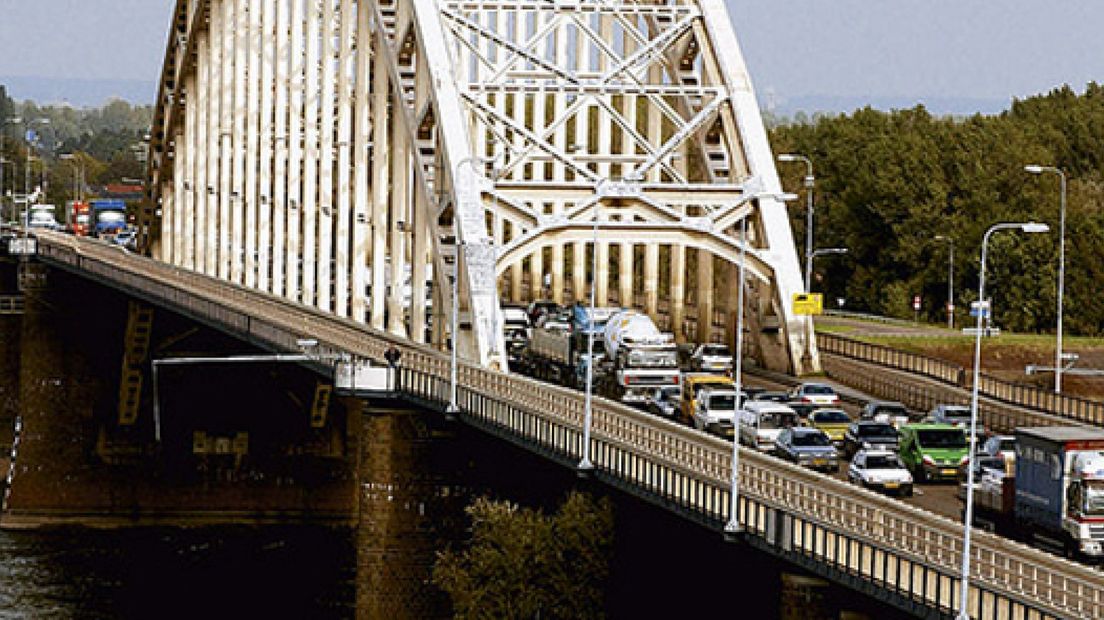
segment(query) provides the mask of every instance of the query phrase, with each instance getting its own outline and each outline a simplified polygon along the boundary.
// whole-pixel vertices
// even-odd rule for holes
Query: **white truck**
[[[593,345],[594,357],[596,361],[594,378],[595,386],[599,385],[604,367],[605,351],[601,332],[609,319],[618,309],[608,308],[595,308],[594,321],[590,321],[590,309],[576,304],[569,316],[545,316],[538,326],[532,328],[530,342],[519,358],[520,368],[529,375],[569,387],[582,388],[585,382],[586,367],[589,360],[587,353],[590,329],[594,331]]]
[[[677,351],[672,335],[660,332],[649,316],[634,310],[623,310],[611,316],[605,326],[603,337],[606,355],[612,366],[612,371],[605,381],[609,397],[626,403],[643,405],[656,388],[680,385],[680,373],[677,362]]]

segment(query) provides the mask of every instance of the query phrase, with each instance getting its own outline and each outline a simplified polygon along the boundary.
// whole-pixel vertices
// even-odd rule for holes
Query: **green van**
[[[959,472],[959,467],[966,461],[968,454],[968,446],[965,431],[961,428],[946,424],[908,424],[900,429],[899,453],[901,460],[917,481],[936,480],[956,480]]]

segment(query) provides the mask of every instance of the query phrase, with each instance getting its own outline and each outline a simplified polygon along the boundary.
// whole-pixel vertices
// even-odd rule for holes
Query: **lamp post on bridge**
[[[744,530],[739,517],[739,467],[740,425],[739,412],[742,408],[740,397],[742,390],[743,313],[744,309],[744,291],[746,279],[747,217],[741,221],[741,247],[739,263],[737,324],[733,372],[737,404],[737,416],[734,420],[734,431],[731,465],[731,476],[729,520],[724,528],[725,536],[732,541]]]
[[[595,315],[596,297],[596,286],[598,259],[598,241],[599,203],[594,204],[592,243],[592,263],[588,320],[587,324],[588,336],[584,407],[583,454],[577,468],[581,474],[585,474],[594,468],[590,455],[591,431],[593,412],[593,382]]]
[[[954,270],[955,242],[954,238],[943,235],[936,235],[932,238],[937,241],[947,241],[949,244],[949,262],[948,285],[948,299],[947,303],[948,325],[948,329],[954,329],[954,312],[955,308],[954,299]]]
[[[1060,179],[1060,191],[1059,256],[1059,268],[1057,290],[1057,310],[1055,374],[1054,392],[1060,395],[1063,366],[1065,361],[1063,353],[1063,307],[1064,285],[1065,243],[1065,223],[1067,184],[1066,174],[1059,168],[1051,166],[1032,165],[1023,167],[1026,172],[1038,175],[1046,173],[1056,174]]]
[[[454,205],[453,212],[454,237],[457,242],[451,296],[450,371],[450,391],[449,402],[445,412],[447,416],[454,416],[460,412],[457,402],[458,386],[458,360],[457,355],[458,333],[458,318],[460,265],[465,244],[459,237],[459,225],[457,215],[457,205]],[[477,156],[467,156],[460,160],[456,166],[453,177],[454,188],[457,184],[461,175],[461,171],[465,165],[470,165],[473,172],[478,172],[474,165],[497,161],[501,155],[490,158],[485,158]]]
[[[81,189],[84,185],[85,171],[85,165],[83,159],[74,153],[65,153],[59,155],[59,159],[73,162],[74,170],[74,177],[73,200],[74,203],[81,201]],[[65,216],[65,223],[69,226],[72,209],[67,209]]]
[[[975,304],[977,311],[971,404],[966,471],[973,472],[972,460],[975,456],[973,444],[976,436],[979,391],[981,341],[984,317],[990,310],[984,291],[987,254],[987,245],[991,236],[997,231],[1006,230],[1019,230],[1025,233],[1046,233],[1050,229],[1045,223],[1027,222],[1025,223],[1001,223],[991,226],[983,237],[979,278],[978,300]],[[967,475],[966,502],[964,520],[964,537],[962,559],[959,612],[955,620],[969,620],[970,616],[968,611],[971,537],[974,497],[974,475]]]

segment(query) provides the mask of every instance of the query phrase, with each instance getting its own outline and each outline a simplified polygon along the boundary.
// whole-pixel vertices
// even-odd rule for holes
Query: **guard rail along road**
[[[821,352],[885,366],[923,376],[966,389],[970,388],[970,377],[965,368],[950,362],[877,344],[860,341],[834,334],[817,333],[817,345]],[[982,374],[979,381],[979,393],[990,398],[1014,405],[1033,408],[1070,420],[1098,426],[1104,426],[1104,402],[1051,392],[1028,385],[1020,384]]]
[[[961,524],[745,449],[741,453],[739,514],[751,544],[924,617],[949,615],[958,598],[962,537]],[[40,260],[184,313],[205,323],[271,349],[294,350],[296,338],[313,337],[324,351],[345,352],[382,363],[385,350],[395,346],[401,353],[400,389],[408,399],[441,410],[449,395],[449,357],[439,351],[261,293],[142,258],[102,244],[50,234],[41,236]],[[594,409],[591,452],[596,478],[719,532],[728,518],[731,443],[599,398]],[[1104,618],[1104,575],[1089,568],[984,532],[977,532],[973,549],[970,612],[976,618],[993,619]],[[577,392],[463,363],[459,370],[461,421],[572,467],[582,455],[583,396]]]

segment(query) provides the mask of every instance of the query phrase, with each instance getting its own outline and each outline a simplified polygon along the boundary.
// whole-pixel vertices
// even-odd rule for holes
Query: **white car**
[[[725,344],[707,343],[698,346],[690,358],[690,365],[692,370],[698,371],[727,373],[732,370],[733,360],[732,352]]]
[[[811,404],[819,406],[838,405],[840,401],[839,396],[832,387],[818,383],[802,383],[793,389],[790,395],[793,400],[798,402]]]
[[[788,406],[770,401],[760,401],[752,400],[745,403],[739,414],[740,425],[739,432],[739,439],[741,444],[749,446],[763,452],[773,452],[775,441],[784,429],[798,425],[798,417],[796,412]]]
[[[903,465],[895,452],[886,450],[864,450],[859,451],[854,457],[848,470],[848,478],[850,482],[870,489],[907,496],[913,496],[913,479],[911,474]]]

